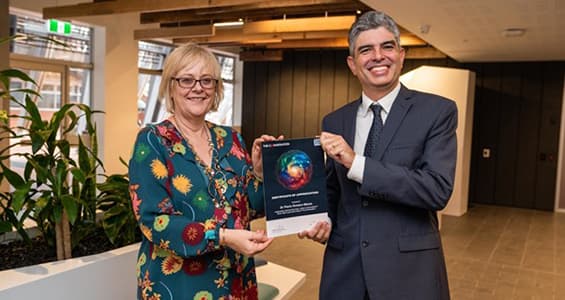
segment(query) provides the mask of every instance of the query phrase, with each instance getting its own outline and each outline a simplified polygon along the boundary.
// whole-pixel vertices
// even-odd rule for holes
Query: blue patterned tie
[[[377,143],[381,134],[383,127],[383,122],[381,116],[381,112],[382,108],[379,104],[371,104],[370,108],[373,112],[374,118],[369,132],[364,151],[364,156],[368,157],[372,157],[376,154]]]

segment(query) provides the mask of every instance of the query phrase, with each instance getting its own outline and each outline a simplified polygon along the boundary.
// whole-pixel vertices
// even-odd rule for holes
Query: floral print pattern
[[[253,259],[237,253],[231,249],[219,245],[219,229],[226,228],[249,229],[249,221],[263,215],[262,184],[253,176],[250,157],[245,148],[240,134],[230,128],[207,123],[215,149],[214,154],[219,162],[216,171],[222,174],[221,178],[209,178],[190,147],[170,121],[166,120],[158,124],[150,125],[139,132],[129,165],[130,193],[133,210],[143,235],[136,266],[138,287],[138,299],[237,299],[246,300],[257,299],[257,285]],[[217,199],[219,192],[225,196],[224,200]]]

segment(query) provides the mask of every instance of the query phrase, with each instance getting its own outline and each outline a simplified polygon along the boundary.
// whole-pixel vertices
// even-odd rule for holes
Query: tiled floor
[[[565,214],[512,208],[480,205],[471,207],[463,217],[444,216],[442,222],[442,235],[447,264],[452,299],[565,299]],[[318,287],[324,246],[307,240],[301,240],[294,236],[279,237],[261,256],[274,262],[307,273],[306,281],[292,299],[308,300],[318,299]],[[255,228],[262,228],[265,224],[260,221],[253,224]]]

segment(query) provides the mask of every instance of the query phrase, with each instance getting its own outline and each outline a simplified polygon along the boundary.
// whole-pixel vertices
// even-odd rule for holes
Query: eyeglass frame
[[[212,89],[216,88],[219,80],[212,77],[206,77],[198,79],[196,79],[189,77],[171,77],[171,81],[172,80],[176,81],[179,87],[186,89],[192,89],[196,86],[197,82],[202,88],[207,89]],[[179,82],[184,79],[190,79],[194,80],[194,83],[189,87],[184,86]],[[213,81],[213,85],[209,87],[207,87],[202,84],[202,80],[209,80],[207,79],[211,80],[211,84]]]

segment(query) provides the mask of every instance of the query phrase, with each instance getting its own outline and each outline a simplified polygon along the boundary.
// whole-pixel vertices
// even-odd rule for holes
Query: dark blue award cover
[[[279,236],[298,232],[308,229],[318,221],[327,219],[326,183],[324,165],[324,154],[320,144],[319,138],[304,138],[302,139],[293,139],[264,142],[262,146],[263,174],[263,183],[268,236]]]

